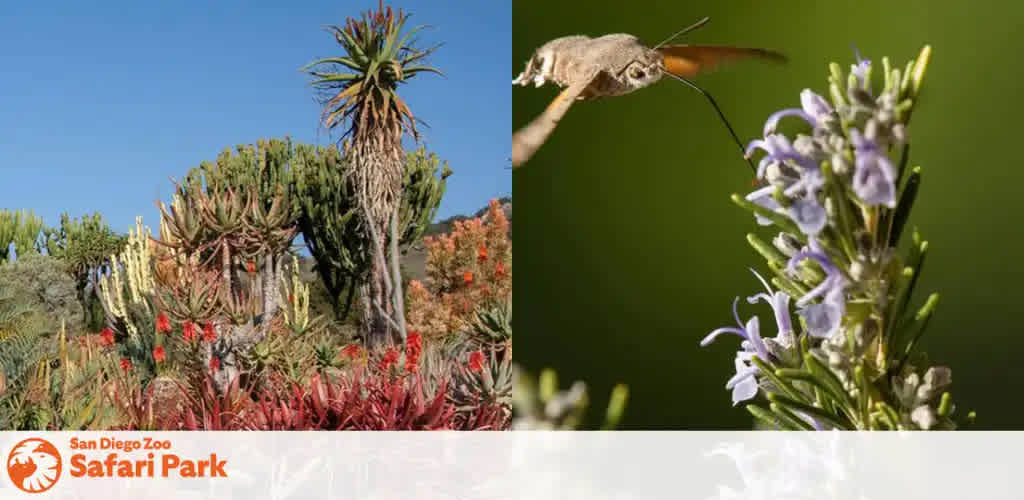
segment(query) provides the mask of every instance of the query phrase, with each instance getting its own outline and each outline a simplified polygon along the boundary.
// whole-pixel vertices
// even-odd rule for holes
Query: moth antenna
[[[710,21],[710,17],[705,17],[692,25],[682,29],[660,43],[653,47],[653,49],[657,49],[662,46],[671,41],[689,32],[697,29],[705,25]]]
[[[746,150],[738,136],[711,94],[701,88],[694,83],[687,79],[663,70],[663,73],[685,84],[705,96],[714,108],[730,133],[740,150],[741,154],[756,175],[757,170],[746,154]]]

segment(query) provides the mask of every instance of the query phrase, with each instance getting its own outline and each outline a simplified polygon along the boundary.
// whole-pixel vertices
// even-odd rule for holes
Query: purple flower
[[[740,336],[743,340],[734,360],[736,374],[726,383],[726,389],[732,391],[733,404],[753,398],[758,390],[756,375],[759,369],[750,361],[754,355],[765,361],[771,359],[770,349],[760,334],[759,318],[754,316],[744,325],[740,319],[737,309],[738,296],[733,304],[733,312],[738,328],[725,327],[714,330],[701,341],[700,346],[706,346],[722,334],[729,333]],[[775,339],[768,339],[774,345],[788,347],[793,344],[793,331],[789,308],[790,296],[780,291],[773,291],[759,274],[751,270],[766,288],[767,293],[759,293],[747,298],[748,303],[753,304],[760,300],[766,301],[771,307],[774,313],[779,331]]]
[[[741,343],[741,350],[737,352],[734,362],[736,373],[727,383],[725,388],[732,391],[733,404],[753,398],[757,392],[757,383],[755,375],[758,371],[757,367],[751,363],[751,358],[755,355],[764,360],[769,360],[769,354],[759,332],[759,317],[753,316],[744,326],[737,313],[738,296],[733,304],[733,314],[739,328],[725,327],[714,330],[701,341],[700,346],[705,346],[711,343],[719,336],[726,333],[736,334],[744,339]]]
[[[809,238],[810,248],[802,250],[790,259],[787,266],[787,271],[795,274],[797,264],[806,259],[814,260],[822,269],[826,275],[825,279],[817,286],[797,301],[798,312],[804,319],[808,329],[808,334],[814,337],[827,338],[835,334],[839,329],[842,318],[845,313],[845,279],[840,271],[831,261],[814,238]],[[821,302],[812,304],[810,302],[818,297],[822,298]]]
[[[757,366],[751,364],[750,359],[754,354],[748,351],[741,351],[737,353],[734,363],[736,374],[727,381],[726,389],[732,391],[732,401],[734,406],[741,402],[754,398],[758,391],[758,383],[756,377],[758,370]]]
[[[734,300],[733,307],[733,314],[739,328],[729,327],[724,327],[716,329],[707,335],[700,343],[702,347],[712,343],[719,336],[723,334],[729,333],[737,335],[744,339],[741,345],[765,360],[769,359],[767,350],[759,332],[759,318],[754,316],[744,325],[739,317],[737,307],[739,299],[738,297]]]
[[[851,129],[850,133],[855,152],[855,169],[852,180],[852,187],[857,196],[869,205],[884,205],[889,208],[894,208],[896,204],[895,187],[895,169],[885,152],[881,150],[877,142],[864,136],[857,129]]]
[[[789,312],[789,304],[791,297],[786,293],[782,291],[773,291],[766,280],[757,272],[752,269],[750,270],[758,279],[766,289],[766,293],[758,293],[747,298],[748,304],[755,304],[757,301],[762,300],[769,304],[772,309],[776,319],[778,331],[777,339],[792,336],[793,332],[792,324]]]
[[[817,165],[813,160],[798,153],[788,138],[781,134],[768,134],[762,139],[757,139],[750,142],[746,151],[748,158],[757,149],[765,150],[766,154],[759,163],[757,171],[758,178],[763,178],[767,166],[773,163],[788,160],[792,161],[805,169],[818,169]]]
[[[870,60],[862,58],[856,47],[854,45],[853,49],[858,62],[854,65],[851,65],[851,72],[856,78],[860,87],[870,92],[869,84],[866,80],[868,71],[871,64]]]
[[[746,196],[747,200],[777,212],[782,208],[772,196],[775,186],[781,187],[785,196],[797,199],[786,212],[789,217],[794,220],[805,234],[812,236],[818,234],[827,222],[824,207],[817,201],[817,193],[824,184],[824,177],[816,161],[809,157],[799,153],[788,138],[780,134],[767,134],[765,138],[752,141],[747,148],[748,156],[758,149],[763,149],[766,153],[759,163],[757,174],[758,179],[768,179],[771,185],[758,189]],[[760,225],[770,225],[770,221],[758,215],[757,220]],[[796,164],[796,168],[787,167],[782,163],[787,160]]]
[[[781,207],[773,196],[774,186],[769,185],[756,190],[748,194],[745,199],[773,211],[778,211]],[[755,213],[755,217],[758,224],[763,226],[767,226],[773,224],[770,220],[765,218],[760,215]]]
[[[798,226],[801,232],[810,237],[817,235],[824,227],[827,221],[826,212],[823,206],[813,196],[795,200],[789,208],[789,216]]]
[[[784,109],[770,115],[764,126],[764,135],[767,137],[775,132],[778,122],[783,118],[789,116],[796,116],[801,118],[807,122],[814,128],[820,128],[824,126],[827,119],[831,117],[833,109],[824,98],[809,89],[804,89],[801,93],[801,108],[792,108]]]

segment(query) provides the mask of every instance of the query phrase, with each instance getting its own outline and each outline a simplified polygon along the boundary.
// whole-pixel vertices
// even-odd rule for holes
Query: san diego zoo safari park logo
[[[73,451],[69,458],[69,468],[65,470],[61,454],[51,441],[33,437],[18,442],[11,450],[7,459],[7,472],[12,484],[26,493],[42,493],[53,487],[60,479],[63,473],[74,478],[153,478],[157,477],[200,478],[227,478],[225,468],[227,461],[218,458],[216,453],[211,453],[208,459],[195,460],[184,458],[171,451],[171,441],[148,438],[123,440],[114,438],[86,439],[71,438],[67,446]]]
[[[56,447],[48,441],[38,438],[28,438],[15,445],[8,456],[7,465],[8,476],[13,484],[23,491],[30,493],[39,493],[49,490],[60,478],[62,470],[62,462],[60,454]]]

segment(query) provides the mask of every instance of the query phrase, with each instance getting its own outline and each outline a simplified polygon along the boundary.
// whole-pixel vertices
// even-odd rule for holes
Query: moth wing
[[[579,98],[599,73],[595,73],[588,78],[583,78],[571,85],[555,97],[542,114],[513,134],[512,139],[512,167],[515,169],[530,159],[539,148],[547,139],[575,101]]]
[[[663,61],[666,71],[681,77],[689,78],[712,70],[722,63],[746,59],[760,59],[778,63],[786,62],[786,57],[780,53],[765,49],[724,46],[689,45],[668,45],[656,49],[663,57]]]

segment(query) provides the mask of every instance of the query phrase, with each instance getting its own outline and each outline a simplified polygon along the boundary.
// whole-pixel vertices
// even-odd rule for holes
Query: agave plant
[[[469,331],[476,340],[486,346],[497,346],[505,344],[512,339],[512,302],[511,297],[506,301],[489,308],[476,311],[474,321],[470,326]]]
[[[364,231],[370,239],[375,256],[371,261],[370,279],[361,294],[365,316],[364,335],[373,343],[383,342],[394,329],[405,340],[405,319],[402,288],[398,262],[398,210],[401,205],[405,160],[401,139],[407,133],[417,140],[416,117],[397,92],[398,86],[421,73],[430,72],[440,74],[439,70],[419,63],[438,47],[422,50],[415,48],[412,38],[423,26],[402,33],[408,16],[384,7],[381,0],[377,9],[363,14],[359,20],[348,18],[344,27],[330,26],[329,29],[344,52],[344,56],[319,59],[302,68],[313,77],[312,86],[323,93],[321,123],[328,131],[347,123],[343,138],[350,138],[342,150],[349,161]],[[390,263],[385,257],[388,233],[390,236]]]

